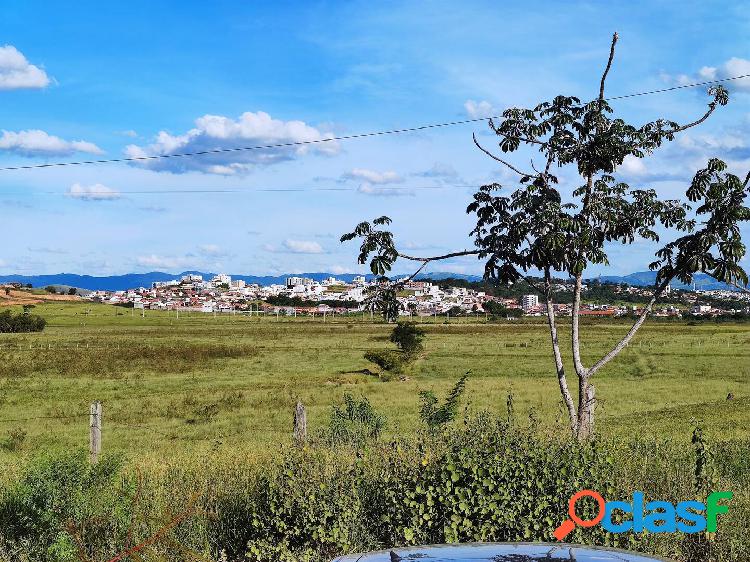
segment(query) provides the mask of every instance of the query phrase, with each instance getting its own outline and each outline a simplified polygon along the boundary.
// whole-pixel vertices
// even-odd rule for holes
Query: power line
[[[682,89],[702,86],[716,84],[741,79],[750,78],[750,74],[743,75],[695,83],[681,85],[660,89],[643,92],[629,94],[606,98],[605,99],[609,101],[629,98],[673,91]]]
[[[216,154],[293,147],[364,138],[400,134],[486,121],[490,119],[498,119],[502,116],[495,116],[484,117],[436,123],[404,128],[345,135],[313,140],[229,148],[214,149],[181,153],[165,154],[146,156],[77,161],[59,162],[29,165],[5,167],[0,168],[0,172],[56,167],[149,161],[173,158],[180,158]],[[609,101],[667,92],[688,88],[703,86],[748,78],[750,74],[675,86],[662,89],[634,93],[605,98]]]
[[[60,162],[0,168],[0,171],[8,171],[55,167],[130,162],[147,161],[171,158],[177,158],[247,151],[294,147],[331,142],[414,132],[437,128],[446,127],[485,121],[489,118],[499,118],[495,117],[479,118],[437,123],[405,128],[354,134],[313,140],[240,147],[215,149],[182,153],[165,154],[148,156],[79,161]]]

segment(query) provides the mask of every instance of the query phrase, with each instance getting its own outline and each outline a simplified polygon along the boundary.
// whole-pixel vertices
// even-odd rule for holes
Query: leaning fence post
[[[295,408],[294,417],[294,439],[295,443],[300,444],[304,443],[306,441],[307,429],[306,410],[301,400],[298,400]]]
[[[90,409],[90,462],[95,465],[98,461],[98,457],[101,451],[101,440],[102,418],[102,405],[100,401],[91,402]]]

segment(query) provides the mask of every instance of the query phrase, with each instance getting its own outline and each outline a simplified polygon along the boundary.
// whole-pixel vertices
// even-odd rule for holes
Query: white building
[[[524,311],[527,311],[538,306],[539,304],[539,299],[538,295],[532,294],[524,295],[521,299],[521,306]]]
[[[366,282],[366,277],[362,275],[358,275],[353,278],[353,284],[358,285],[364,285]]]

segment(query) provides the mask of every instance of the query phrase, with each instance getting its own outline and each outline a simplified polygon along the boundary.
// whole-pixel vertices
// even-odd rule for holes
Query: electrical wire
[[[69,166],[152,161],[173,158],[180,158],[237,152],[295,147],[332,142],[416,132],[432,129],[475,123],[499,118],[502,116],[488,116],[485,117],[450,121],[403,128],[344,135],[318,139],[242,147],[224,148],[189,152],[133,157],[126,157],[106,159],[58,162],[4,167],[0,167],[0,172]],[[673,91],[683,89],[722,83],[741,79],[750,78],[750,74],[680,85],[666,88],[605,98],[610,101]]]

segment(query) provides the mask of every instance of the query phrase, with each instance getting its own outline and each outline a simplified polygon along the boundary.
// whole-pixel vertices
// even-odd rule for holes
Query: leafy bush
[[[375,410],[365,396],[358,400],[350,394],[346,393],[343,398],[343,405],[333,405],[328,428],[326,432],[326,439],[333,445],[345,444],[360,447],[367,443],[378,439],[386,425],[386,417]]]
[[[46,321],[43,317],[25,312],[21,314],[14,314],[9,310],[0,311],[0,333],[42,332],[46,325]]]
[[[395,344],[403,353],[406,358],[410,359],[422,352],[423,348],[422,341],[425,336],[425,331],[415,323],[411,322],[399,322],[394,328],[390,337],[390,341]]]
[[[74,535],[78,534],[85,543],[88,557],[116,551],[114,544],[123,538],[126,526],[123,520],[131,501],[116,486],[122,465],[118,457],[105,457],[96,465],[90,465],[85,451],[54,457],[44,457],[31,464],[21,478],[0,495],[0,559],[4,555],[13,560],[22,554],[26,559],[35,561],[66,562],[80,559]],[[74,527],[78,528],[76,534],[70,530]]]

